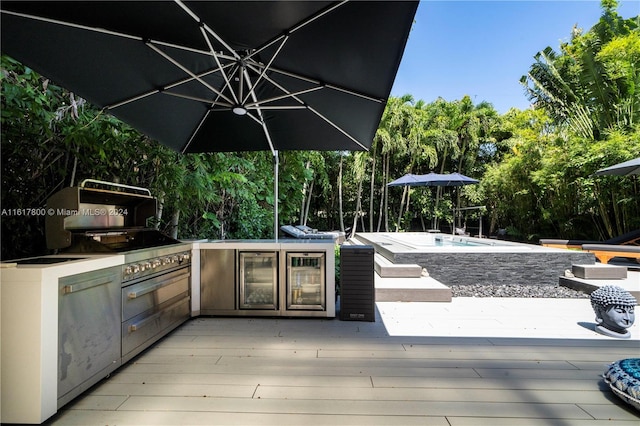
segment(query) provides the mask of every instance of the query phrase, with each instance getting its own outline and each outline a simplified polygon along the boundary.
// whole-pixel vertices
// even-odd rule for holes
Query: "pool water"
[[[477,246],[483,246],[488,245],[482,243],[465,240],[445,239],[439,238],[435,238],[433,246],[454,247]]]
[[[420,248],[429,247],[481,247],[503,245],[507,245],[508,243],[496,240],[488,239],[470,238],[472,237],[443,234],[409,232],[407,233],[383,233],[376,237],[382,241]]]

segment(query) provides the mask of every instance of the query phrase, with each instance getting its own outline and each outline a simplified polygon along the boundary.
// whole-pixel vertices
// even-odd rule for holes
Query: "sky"
[[[521,76],[526,74],[533,63],[535,54],[549,46],[558,52],[561,42],[569,42],[572,29],[576,24],[586,32],[599,20],[601,13],[600,0],[510,0],[496,1],[422,0],[419,4],[415,19],[391,93],[392,97],[412,94],[415,100],[422,100],[429,103],[441,97],[448,101],[460,100],[464,95],[469,95],[475,104],[485,101],[492,103],[499,113],[504,114],[512,107],[527,109],[530,104],[519,81]],[[640,0],[619,0],[618,14],[625,18],[635,17],[640,14]]]

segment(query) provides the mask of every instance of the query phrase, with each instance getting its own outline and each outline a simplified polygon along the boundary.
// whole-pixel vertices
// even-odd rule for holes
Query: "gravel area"
[[[589,295],[583,292],[560,286],[546,285],[523,285],[519,284],[499,285],[479,285],[449,285],[452,291],[453,297],[508,297],[531,298],[589,298]]]

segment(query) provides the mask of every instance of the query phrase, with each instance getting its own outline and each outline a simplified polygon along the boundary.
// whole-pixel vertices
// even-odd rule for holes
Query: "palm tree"
[[[559,124],[566,125],[576,134],[590,140],[601,140],[613,130],[629,130],[640,118],[640,98],[637,91],[640,86],[640,36],[637,19],[624,20],[616,12],[617,0],[602,0],[603,13],[598,23],[585,34],[575,26],[573,30],[571,41],[561,45],[559,55],[550,46],[535,55],[535,62],[531,67],[529,73],[520,80],[535,107],[546,109]]]
[[[405,95],[399,98],[390,97],[382,117],[381,123],[376,133],[374,140],[374,148],[372,151],[374,159],[379,146],[382,157],[383,174],[380,193],[381,195],[377,230],[379,231],[384,218],[385,230],[388,231],[388,201],[387,184],[389,181],[389,171],[390,155],[404,151],[406,145],[403,137],[404,127],[404,117],[403,110],[405,105],[414,103],[412,95]],[[372,226],[374,193],[372,189],[370,202],[370,224]],[[372,188],[375,174],[375,159],[372,168]]]

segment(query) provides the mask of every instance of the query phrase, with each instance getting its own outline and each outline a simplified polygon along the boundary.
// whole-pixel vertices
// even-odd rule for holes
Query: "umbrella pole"
[[[278,194],[279,188],[278,190],[279,172],[279,160],[278,151],[274,149],[273,153],[274,157],[274,195],[275,193],[274,200],[274,238],[277,243],[278,239],[278,233],[279,225],[278,227],[279,222],[278,215]]]

